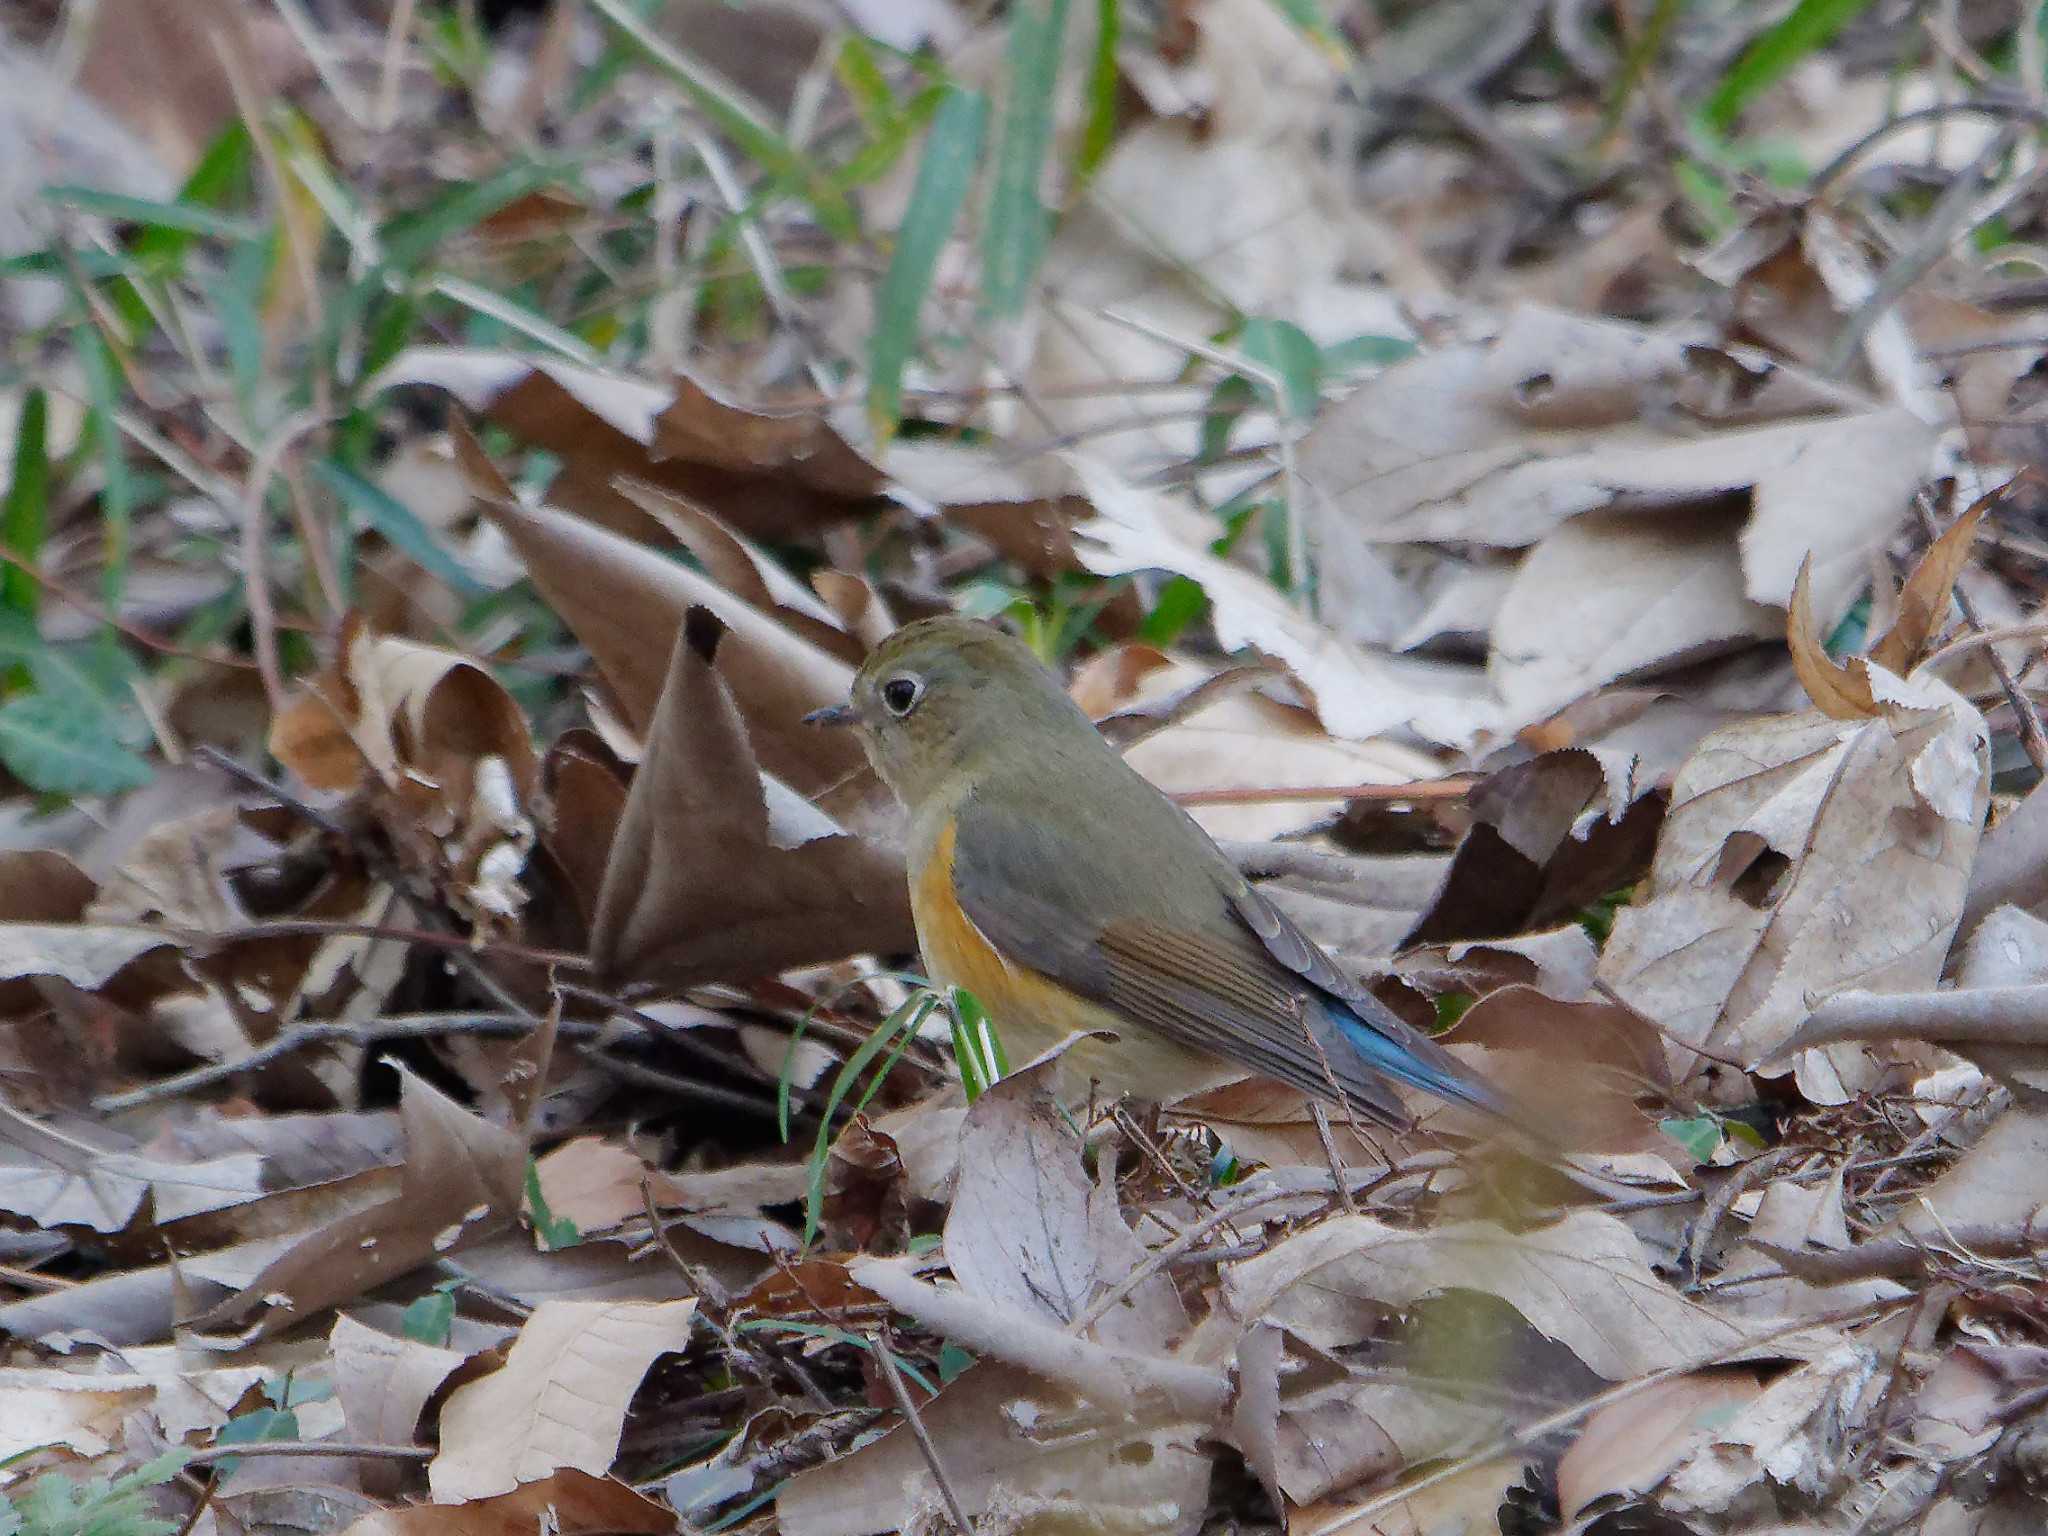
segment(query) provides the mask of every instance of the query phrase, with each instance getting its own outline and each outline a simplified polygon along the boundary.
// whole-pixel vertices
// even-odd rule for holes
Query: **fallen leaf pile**
[[[32,6],[1,60],[0,132],[0,233],[0,1532],[25,1534],[1032,1533],[2015,1533],[2048,1527],[2048,694],[2039,8],[1725,7],[1016,0],[887,4],[142,5]],[[805,726],[899,623],[951,611],[1019,632],[1120,750],[1345,968],[1511,1096],[1530,1134],[1415,1098],[1412,1129],[1372,1133],[1252,1076],[1175,1104],[1059,1102],[1051,1062],[1005,1059],[1002,1020],[918,978],[898,810],[850,735]]]

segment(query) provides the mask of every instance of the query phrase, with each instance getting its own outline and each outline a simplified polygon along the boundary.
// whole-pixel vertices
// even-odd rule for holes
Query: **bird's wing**
[[[1428,1086],[1442,1078],[1438,1048],[1361,993],[1377,1016],[1369,1037],[1390,1044],[1412,1036],[1416,1070],[1406,1070],[1399,1051],[1357,1049],[1358,1004],[1336,987],[1357,991],[1308,939],[1221,860],[1167,860],[1172,900],[1151,900],[1083,847],[1065,845],[1046,818],[1026,818],[970,799],[955,819],[951,881],[961,908],[991,944],[1007,957],[1152,1031],[1322,1098],[1344,1097],[1359,1114],[1384,1124],[1410,1123],[1382,1073]]]

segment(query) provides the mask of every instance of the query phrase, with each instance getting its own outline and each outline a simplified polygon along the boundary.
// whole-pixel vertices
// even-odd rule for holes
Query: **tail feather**
[[[1504,1095],[1425,1036],[1408,1041],[1362,1017],[1355,1010],[1333,999],[1326,1004],[1326,1011],[1345,1039],[1373,1070],[1386,1077],[1449,1102],[1478,1109],[1504,1121],[1517,1124],[1516,1111]],[[1400,1033],[1413,1034],[1403,1025]]]

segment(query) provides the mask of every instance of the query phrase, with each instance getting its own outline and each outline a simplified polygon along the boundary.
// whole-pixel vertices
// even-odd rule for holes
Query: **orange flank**
[[[1063,1057],[1061,1076],[1079,1089],[1093,1079],[1110,1095],[1141,1092],[1165,1102],[1245,1075],[1243,1070],[1136,1028],[1115,1014],[1027,967],[1004,958],[960,906],[952,881],[956,827],[949,819],[909,886],[913,917],[930,980],[941,986],[958,986],[973,994],[991,1016],[1012,1067],[1020,1066],[1072,1033],[1112,1030],[1119,1038],[1116,1042],[1093,1039],[1077,1042]]]

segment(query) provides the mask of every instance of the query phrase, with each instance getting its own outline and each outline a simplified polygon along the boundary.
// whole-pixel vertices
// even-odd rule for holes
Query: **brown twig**
[[[1461,802],[1479,781],[1474,775],[1396,784],[1358,784],[1338,786],[1279,786],[1205,789],[1171,792],[1170,799],[1183,806],[1230,805],[1326,801],[1331,800],[1382,802]]]
[[[883,1332],[879,1332],[871,1337],[872,1353],[906,1423],[909,1427],[945,1504],[949,1517],[960,1536],[974,1536],[974,1530],[935,1445],[911,1397]]]

